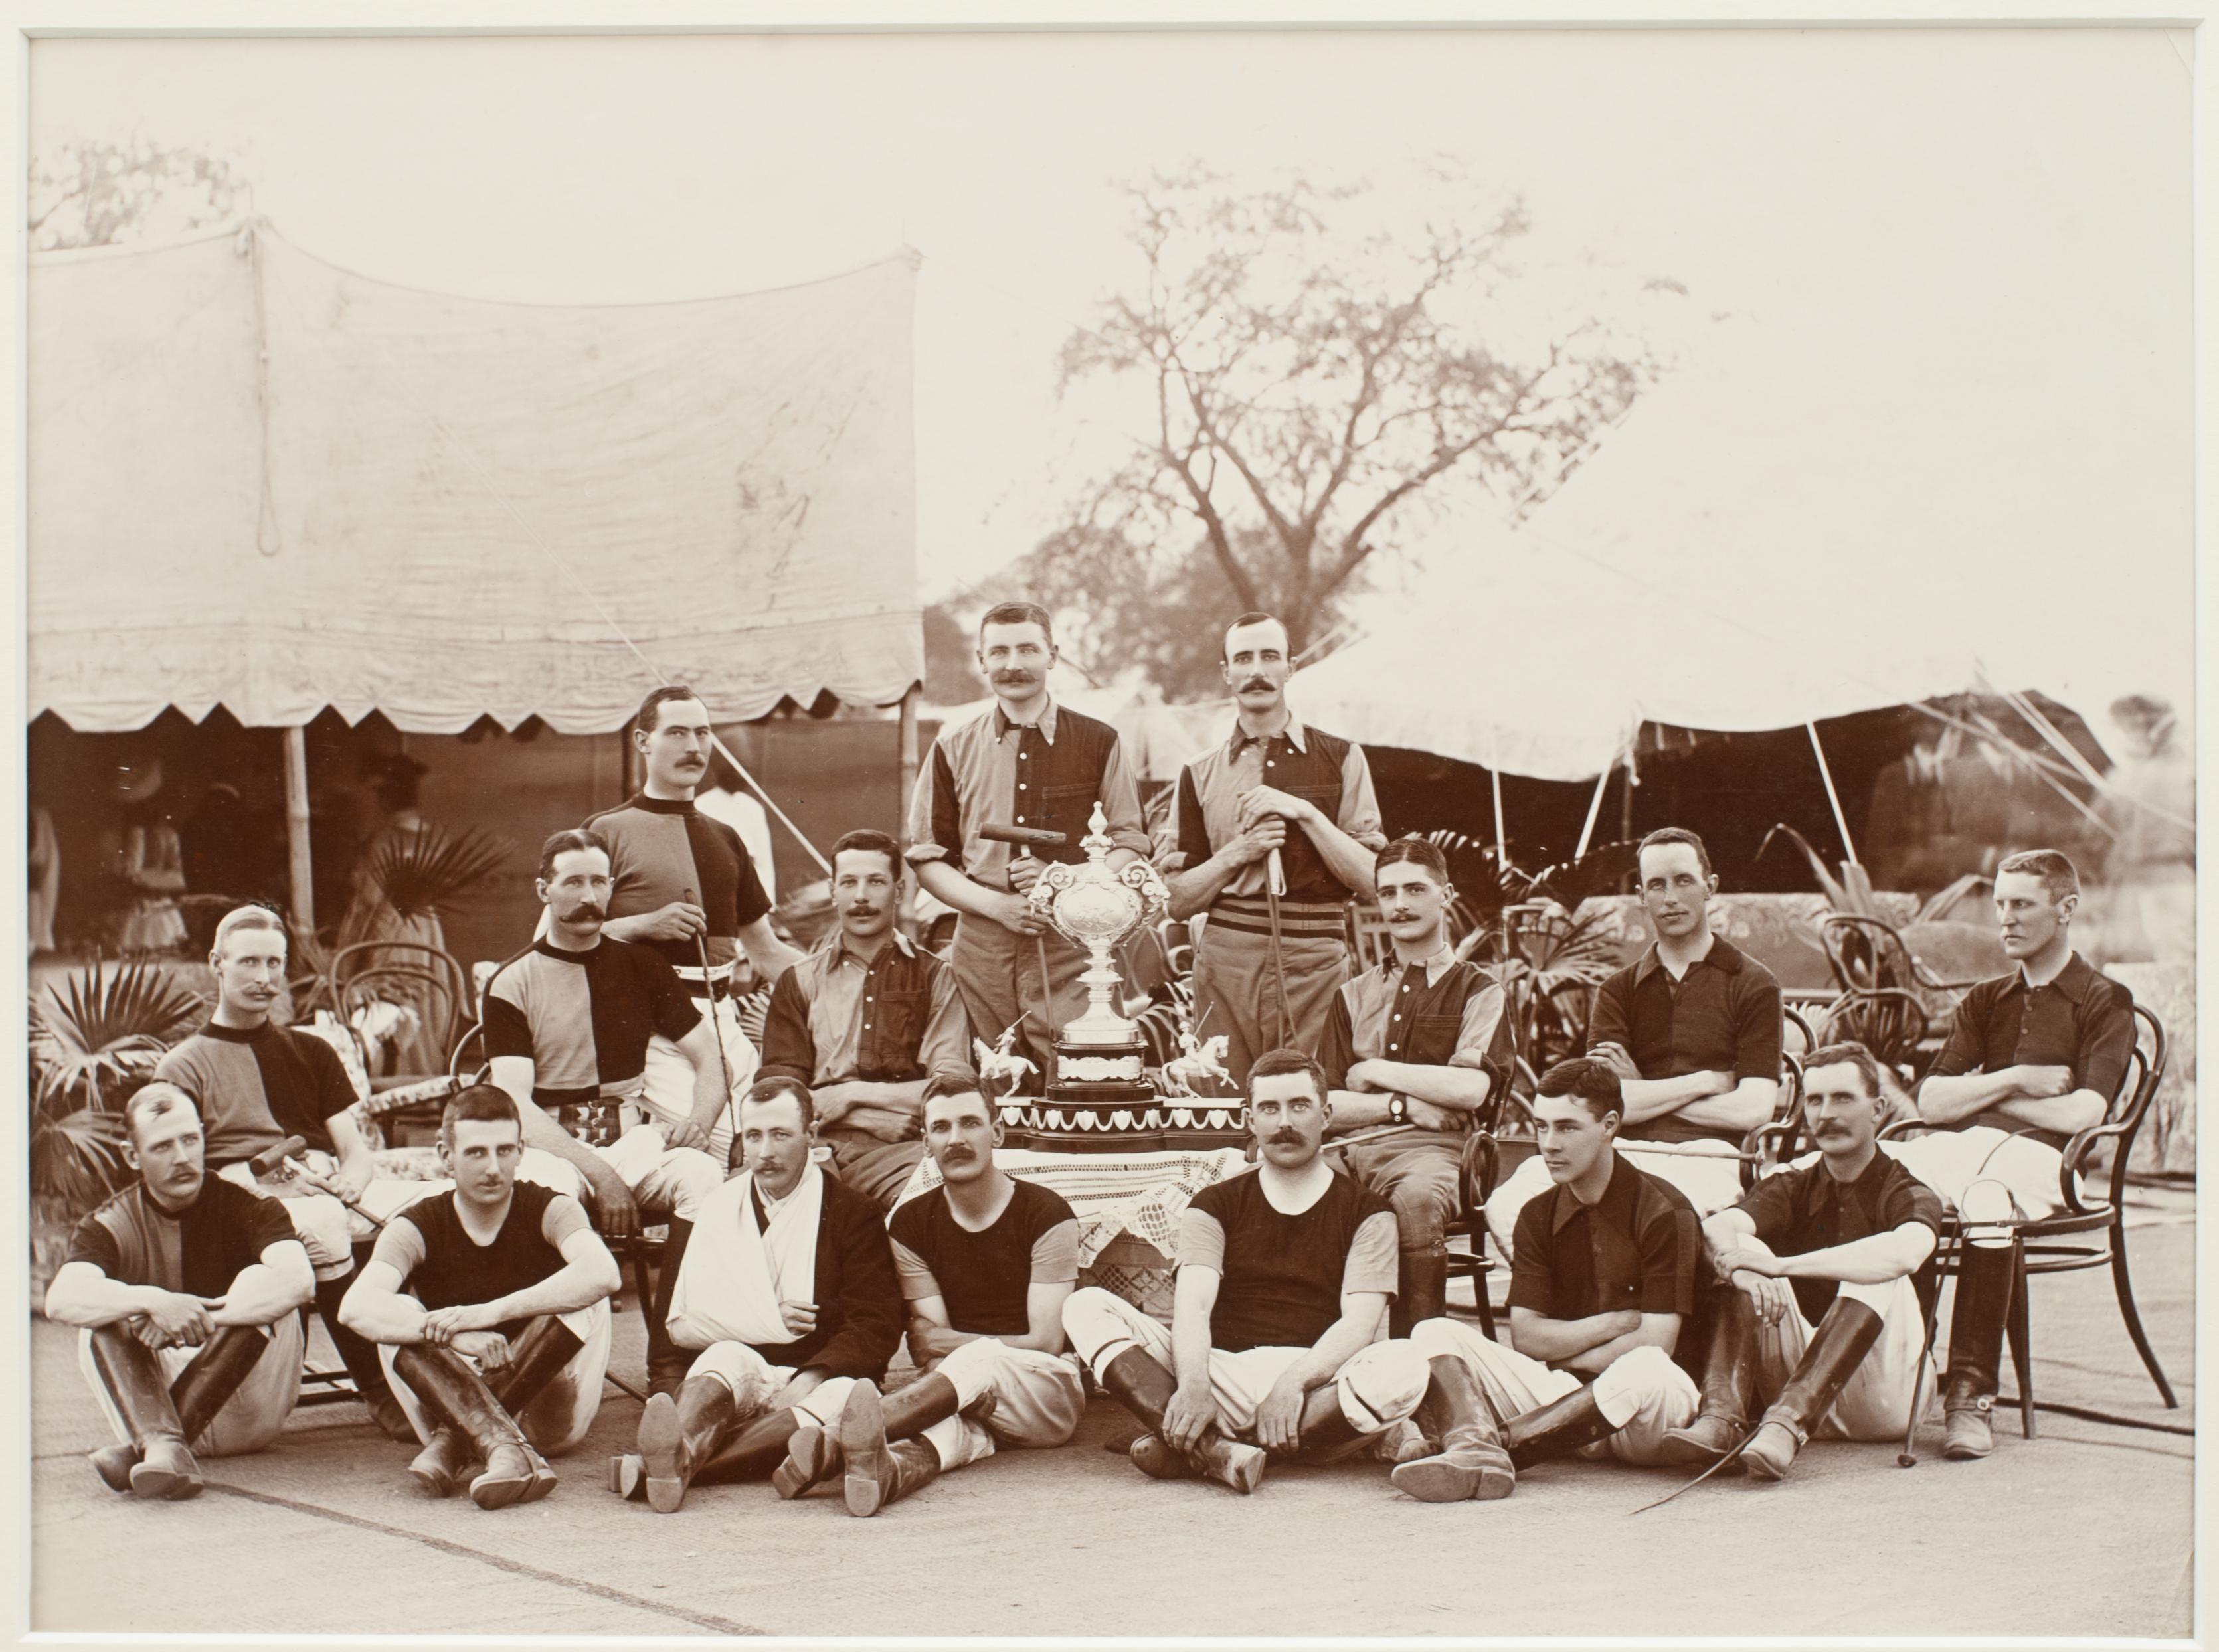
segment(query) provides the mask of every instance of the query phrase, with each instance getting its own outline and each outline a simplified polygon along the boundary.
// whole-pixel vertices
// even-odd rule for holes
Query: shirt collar
[[[824,944],[828,967],[836,968],[842,962],[851,960],[867,971],[875,960],[867,960],[847,947],[843,931],[836,925]],[[890,933],[889,945],[906,958],[915,958],[916,953],[913,945],[898,927]]]
[[[1709,951],[1689,969],[1706,964],[1714,966],[1729,975],[1740,973],[1744,956],[1721,935],[1713,931]],[[1662,966],[1659,947],[1652,941],[1636,966],[1635,984],[1638,985]]]
[[[1290,715],[1288,723],[1277,736],[1253,736],[1246,733],[1236,718],[1232,729],[1226,750],[1228,759],[1237,758],[1248,744],[1266,745],[1271,738],[1284,737],[1294,749],[1307,755],[1307,732],[1299,718]]]
[[[2082,1003],[2096,981],[2096,971],[2076,952],[2069,953],[2067,965],[2048,984],[2054,987],[2069,1000],[2077,1004]],[[2032,990],[2022,966],[2008,978],[2011,985],[2005,991],[2029,991]]]
[[[1423,960],[1427,987],[1435,986],[1443,973],[1458,961],[1453,948],[1445,940],[1438,949]],[[1391,954],[1379,966],[1383,978],[1391,980],[1399,977],[1408,966]]]
[[[532,944],[533,950],[562,961],[582,964],[596,952],[603,943],[604,937],[597,937],[594,947],[581,951],[571,951],[557,947],[547,937],[544,935],[535,939]]]
[[[650,813],[682,816],[696,813],[694,802],[687,799],[665,799],[650,797],[643,792],[631,798],[629,806]]]
[[[201,1035],[220,1041],[244,1044],[252,1043],[266,1036],[277,1023],[266,1018],[262,1023],[252,1028],[236,1028],[211,1021],[200,1028]]]
[[[1630,1208],[1637,1193],[1636,1171],[1624,1154],[1614,1151],[1613,1172],[1601,1196],[1593,1207],[1583,1206],[1566,1185],[1556,1184],[1552,1189],[1557,1202],[1552,1215],[1551,1232],[1560,1231],[1576,1214],[1587,1210],[1616,1213]],[[1630,1231],[1632,1223],[1622,1218],[1617,1225]]]
[[[1050,694],[1040,717],[1033,726],[1036,727],[1043,738],[1052,746],[1056,739],[1057,705]],[[992,715],[997,739],[1003,737],[1013,728],[1026,726],[1014,724],[1007,716],[1000,702],[996,700]]]

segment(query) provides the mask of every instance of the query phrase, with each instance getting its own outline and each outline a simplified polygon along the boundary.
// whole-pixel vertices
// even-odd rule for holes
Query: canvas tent
[[[404,732],[457,733],[487,716],[510,728],[534,716],[563,734],[615,730],[657,680],[694,684],[722,720],[758,717],[786,700],[904,701],[923,668],[914,565],[911,329],[915,254],[792,288],[689,302],[584,307],[493,302],[402,289],[326,264],[257,222],[180,243],[34,257],[28,289],[28,705],[84,731],[137,729],[172,705],[196,720],[220,704],[246,725],[297,729],[328,705],[352,723],[377,710]]]

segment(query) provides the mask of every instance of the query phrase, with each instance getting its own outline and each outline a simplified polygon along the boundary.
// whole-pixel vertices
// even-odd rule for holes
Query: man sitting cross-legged
[[[1440,1444],[1437,1455],[1399,1464],[1391,1474],[1396,1487],[1426,1502],[1500,1498],[1514,1489],[1516,1469],[1577,1452],[1641,1464],[1658,1463],[1663,1432],[1694,1418],[1700,1398],[1694,1382],[1670,1357],[1684,1319],[1694,1311],[1700,1238],[1694,1211],[1683,1194],[1629,1163],[1613,1148],[1622,1105],[1617,1073],[1598,1059],[1561,1062],[1543,1075],[1532,1105],[1538,1154],[1554,1186],[1524,1206],[1519,1219],[1508,1303],[1514,1349],[1445,1317],[1415,1326],[1409,1341],[1427,1359],[1431,1380],[1420,1425]]]
[[[303,1343],[300,1307],[314,1295],[313,1269],[282,1205],[204,1172],[202,1122],[191,1100],[174,1085],[153,1082],[125,1103],[123,1157],[142,1177],[81,1220],[45,1300],[49,1320],[81,1327],[80,1365],[119,1443],[90,1454],[109,1488],[148,1499],[193,1497],[202,1485],[190,1447],[219,1456],[259,1450],[281,1430],[297,1395]]]
[[[1099,1288],[1077,1291],[1065,1307],[1065,1328],[1100,1382],[1149,1429],[1130,1449],[1134,1464],[1159,1479],[1202,1475],[1246,1494],[1260,1481],[1267,1455],[1327,1462],[1359,1450],[1409,1416],[1425,1391],[1426,1369],[1410,1343],[1380,1339],[1396,1275],[1396,1235],[1392,1209],[1326,1162],[1321,1150],[1331,1109],[1319,1064],[1302,1052],[1277,1050],[1259,1057],[1250,1070],[1248,1109],[1261,1155],[1258,1170],[1205,1188],[1190,1204],[1179,1234],[1172,1328],[1169,1332],[1140,1309]]]
[[[636,1451],[612,1459],[611,1487],[628,1498],[643,1493],[659,1513],[677,1511],[690,1484],[762,1478],[782,1461],[796,1429],[836,1418],[855,1379],[880,1380],[900,1339],[900,1294],[889,1243],[877,1206],[813,1164],[814,1119],[808,1090],[789,1078],[760,1078],[739,1110],[739,1137],[748,1168],[705,1203],[673,1297],[669,1331],[678,1346],[700,1350],[676,1395],[655,1395],[642,1413]]]
[[[1741,1441],[1757,1398],[1769,1400],[1760,1430],[1733,1464],[1767,1481],[1783,1477],[1801,1445],[1814,1434],[1879,1441],[1900,1437],[1912,1417],[1924,1351],[1922,1290],[1913,1282],[1934,1252],[1942,1217],[1940,1198],[1879,1147],[1877,1136],[1886,1109],[1877,1062],[1862,1044],[1823,1046],[1807,1057],[1804,1083],[1806,1116],[1819,1151],[1815,1160],[1765,1176],[1739,1203],[1707,1219],[1703,1232],[1717,1274],[1736,1287],[1717,1306],[1700,1416],[1688,1427],[1667,1432],[1661,1448],[1665,1461],[1695,1465],[1719,1462]]]
[[[582,1439],[597,1412],[612,1340],[609,1297],[622,1283],[617,1264],[575,1197],[516,1179],[523,1149],[519,1107],[505,1090],[486,1084],[463,1090],[447,1103],[439,1133],[439,1154],[454,1183],[451,1192],[422,1199],[390,1220],[340,1311],[350,1328],[379,1345],[396,1394],[426,1445],[408,1470],[435,1496],[451,1496],[476,1465],[483,1465],[469,1484],[473,1500],[488,1510],[544,1496],[556,1482],[540,1452],[558,1455]]]
[[[1062,1313],[1078,1276],[1077,1221],[1068,1203],[1053,1189],[1010,1177],[994,1163],[1002,1130],[974,1080],[966,1076],[932,1079],[923,1097],[925,1144],[942,1175],[943,1184],[898,1207],[890,1222],[896,1264],[909,1310],[911,1358],[924,1374],[886,1400],[869,1379],[855,1383],[831,1427],[799,1430],[774,1481],[781,1495],[793,1497],[843,1469],[849,1513],[867,1517],[945,1472],[992,1455],[998,1445],[1053,1448],[1071,1439],[1085,1410],[1085,1394],[1077,1362],[1065,1354]]]

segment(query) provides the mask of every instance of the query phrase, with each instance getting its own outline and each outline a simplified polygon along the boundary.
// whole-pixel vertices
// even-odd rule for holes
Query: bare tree
[[[1515,517],[1550,494],[1661,370],[1650,347],[1600,319],[1534,318],[1505,300],[1520,274],[1511,258],[1529,225],[1517,198],[1489,198],[1450,167],[1433,170],[1439,209],[1414,231],[1381,223],[1379,193],[1365,183],[1324,189],[1302,178],[1245,192],[1199,166],[1128,185],[1134,211],[1129,237],[1144,263],[1141,290],[1108,299],[1097,326],[1074,332],[1062,353],[1062,389],[1099,376],[1147,388],[1153,413],[1130,457],[1083,501],[1072,525],[1029,557],[1050,585],[1063,561],[1091,562],[1097,578],[1105,540],[1168,585],[1197,586],[1188,560],[1202,554],[1241,607],[1270,607],[1285,618],[1297,649],[1315,640],[1371,556],[1395,543],[1417,497],[1451,475],[1476,479]]]
[[[42,252],[95,246],[184,234],[225,223],[251,208],[252,187],[230,160],[201,150],[169,145],[136,134],[122,141],[71,141],[34,161],[30,176],[28,227],[34,247]]]

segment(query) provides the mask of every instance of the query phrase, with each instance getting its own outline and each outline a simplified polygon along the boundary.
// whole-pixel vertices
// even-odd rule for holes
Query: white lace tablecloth
[[[1128,1232],[1149,1243],[1167,1258],[1173,1256],[1179,1220],[1195,1193],[1249,1167],[1241,1148],[1123,1153],[1066,1153],[1000,1149],[994,1154],[997,1164],[1008,1172],[1053,1189],[1070,1203],[1078,1223],[1078,1265],[1088,1269],[1118,1235]],[[940,1185],[942,1179],[933,1159],[923,1158],[897,1200],[897,1205]]]

